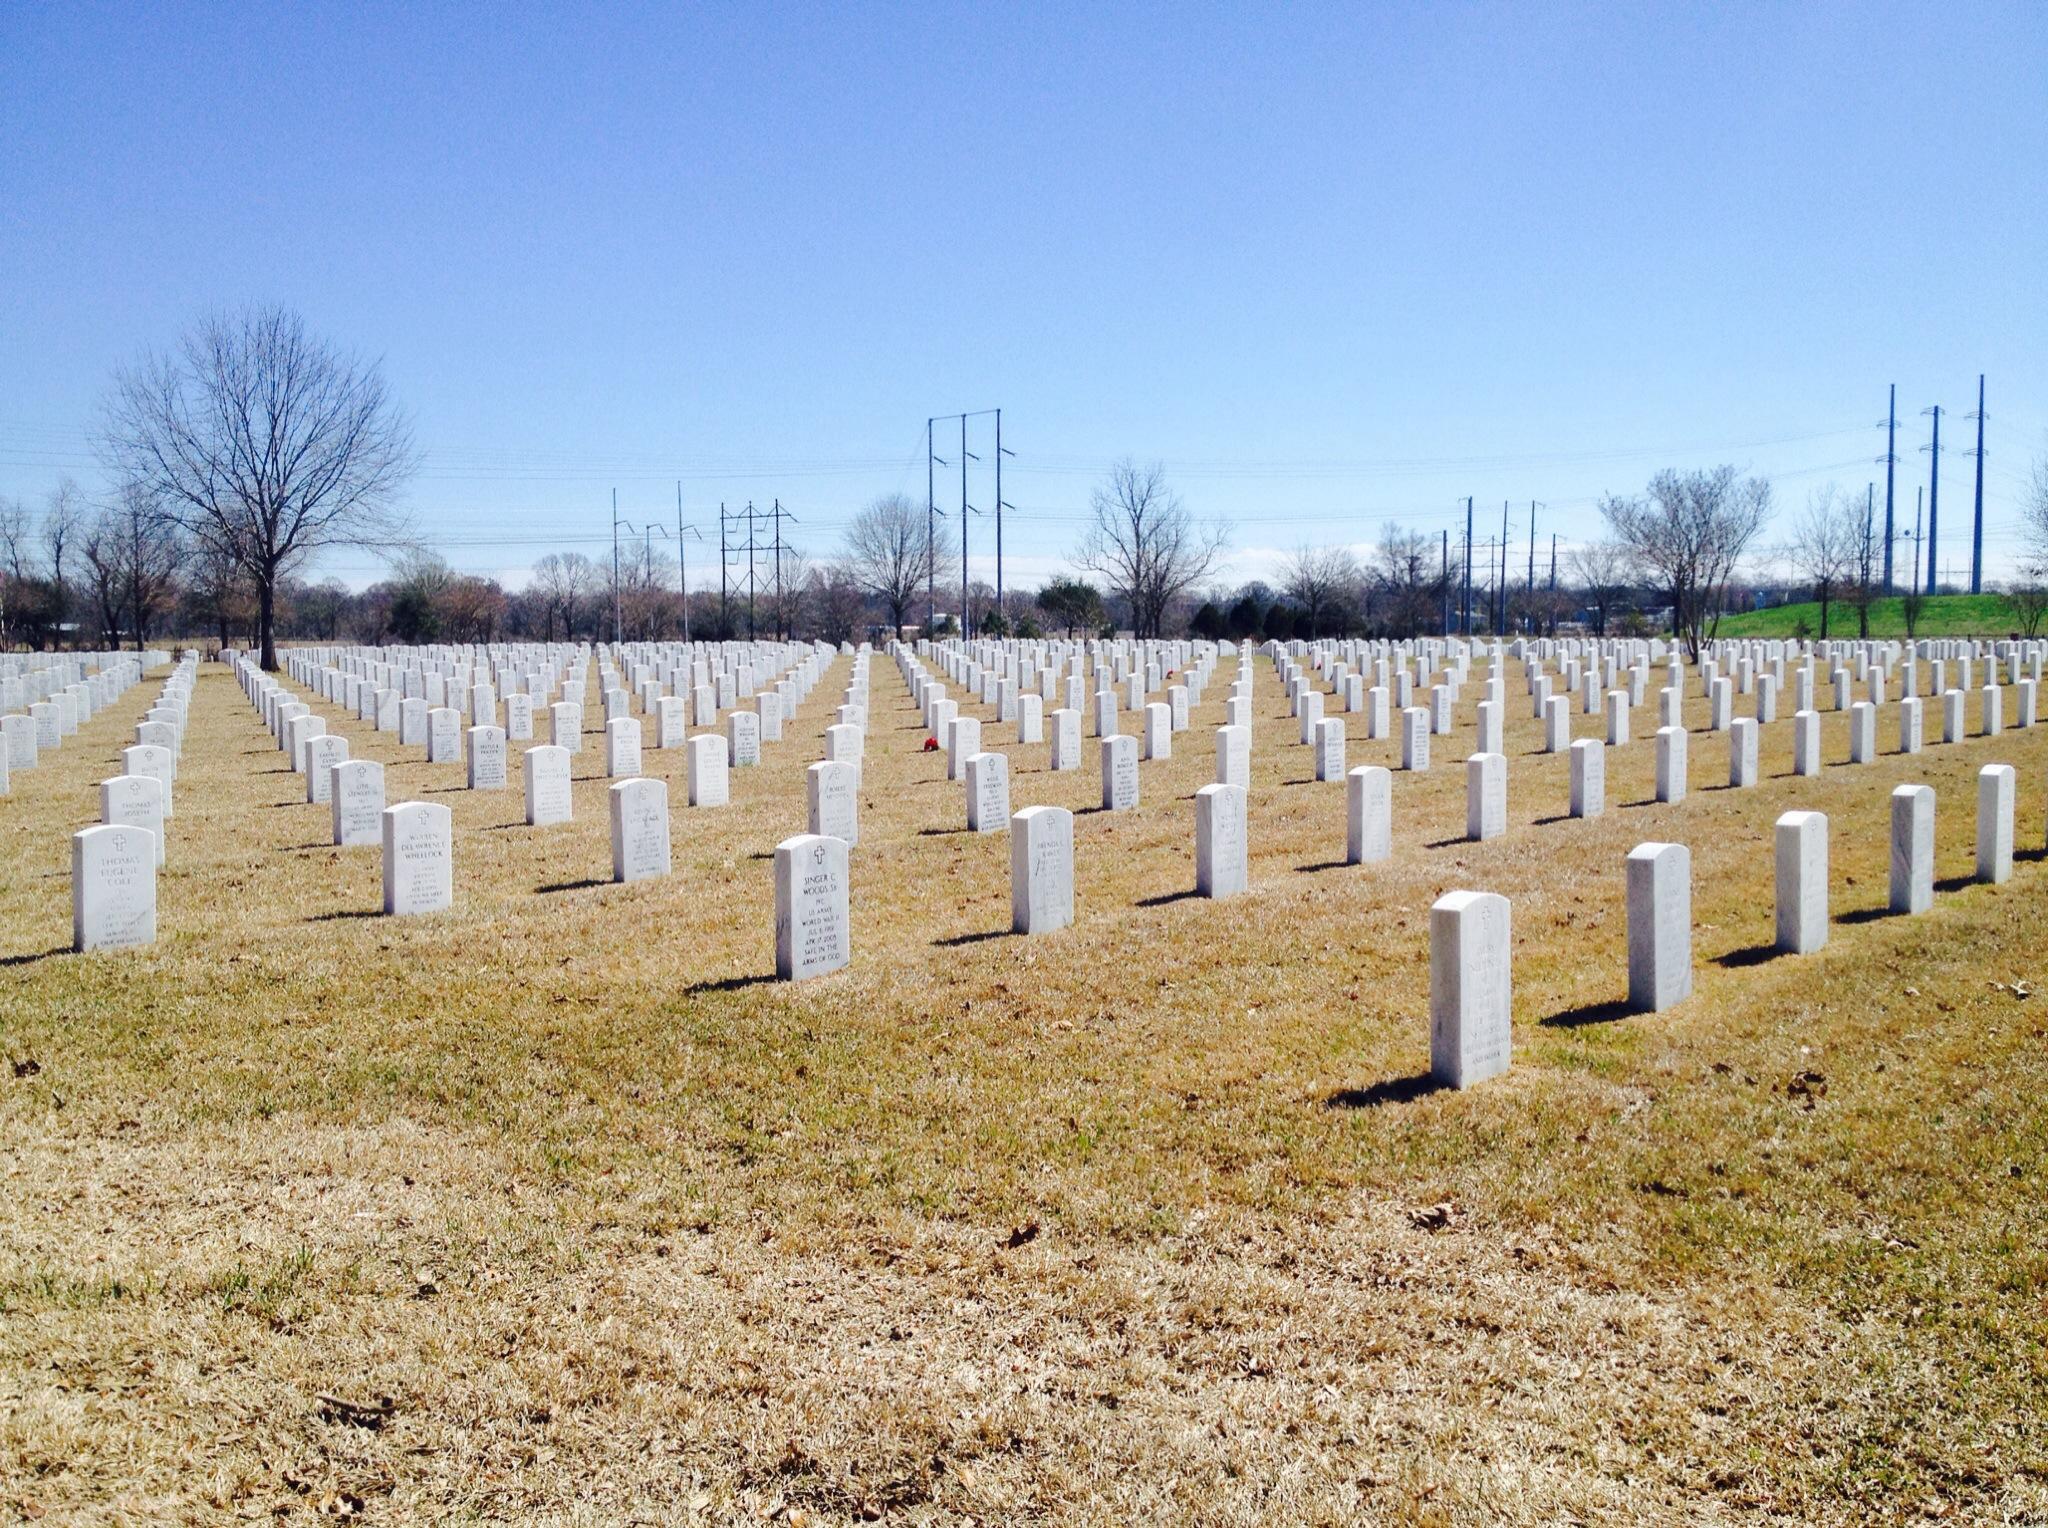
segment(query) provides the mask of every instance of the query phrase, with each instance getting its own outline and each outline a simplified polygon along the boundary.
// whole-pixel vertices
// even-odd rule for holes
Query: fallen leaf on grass
[[[1826,1096],[1829,1087],[1823,1075],[1813,1071],[1803,1071],[1792,1078],[1786,1086],[1786,1094],[1791,1097],[1804,1099],[1806,1109],[1812,1109],[1820,1098]]]
[[[372,1431],[381,1431],[395,1414],[395,1401],[389,1396],[379,1397],[374,1403],[366,1405],[328,1394],[317,1396],[320,1405],[318,1414],[321,1421],[365,1428]]]
[[[1408,1218],[1413,1228],[1433,1233],[1450,1227],[1458,1216],[1457,1207],[1452,1202],[1443,1201],[1415,1211],[1411,1211]]]

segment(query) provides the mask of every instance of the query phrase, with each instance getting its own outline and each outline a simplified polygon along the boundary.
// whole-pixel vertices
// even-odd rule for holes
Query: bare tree
[[[22,588],[32,575],[34,553],[30,517],[26,505],[17,499],[0,498],[0,652],[11,646]]]
[[[1302,608],[1310,633],[1320,632],[1322,620],[1332,609],[1355,596],[1364,576],[1357,558],[1348,548],[1340,546],[1313,547],[1303,544],[1287,557],[1281,568],[1282,590]]]
[[[403,536],[396,498],[416,465],[410,428],[390,397],[379,366],[350,357],[308,334],[301,318],[281,307],[204,320],[186,333],[175,354],[151,354],[117,374],[101,427],[101,453],[120,475],[145,487],[195,541],[223,552],[248,573],[257,593],[260,658],[264,669],[276,669],[274,620],[278,581],[323,547],[395,542]]]
[[[1856,614],[1859,639],[1868,640],[1871,607],[1879,592],[1881,555],[1881,533],[1877,527],[1873,484],[1859,512],[1851,502],[1847,512],[1853,526],[1854,545],[1850,566],[1841,588],[1841,598],[1853,608]]]
[[[99,618],[99,646],[116,649],[121,645],[121,609],[125,583],[121,563],[118,527],[111,512],[103,512],[84,525],[77,538],[77,547],[85,565],[88,587]]]
[[[2021,499],[2022,530],[2026,540],[2025,564],[2028,577],[2035,580],[2048,580],[2048,454],[2036,459],[2033,465],[2030,481]]]
[[[2048,616],[2048,585],[2031,576],[2015,582],[2008,588],[2006,598],[2021,635],[2030,641],[2039,635],[2044,618]]]
[[[1580,590],[1590,613],[1595,636],[1605,636],[1611,612],[1637,581],[1637,564],[1629,548],[1616,542],[1602,541],[1583,544],[1570,549],[1566,559],[1568,577]]]
[[[1769,482],[1760,478],[1739,479],[1733,466],[1684,472],[1667,469],[1656,474],[1643,497],[1606,496],[1599,508],[1616,538],[1671,595],[1676,634],[1696,656],[1719,623],[1730,578],[1768,519],[1771,500]]]
[[[1843,497],[1832,482],[1813,491],[1804,511],[1794,525],[1787,552],[1799,582],[1810,586],[1820,607],[1820,638],[1828,638],[1830,609],[1845,580],[1852,578],[1862,549],[1864,530],[1862,507]]]
[[[773,559],[765,598],[765,615],[778,640],[787,640],[800,627],[810,587],[811,569],[809,560],[803,550],[784,544],[778,557]]]
[[[1381,606],[1389,631],[1396,636],[1412,636],[1434,626],[1438,618],[1444,585],[1440,550],[1426,533],[1407,529],[1392,520],[1383,525],[1381,536],[1373,550],[1372,577],[1381,595]]]
[[[952,542],[945,525],[931,533],[926,508],[915,504],[905,495],[893,494],[876,499],[856,516],[846,531],[844,565],[863,588],[882,605],[897,636],[901,637],[905,616],[925,590],[938,562],[947,560]]]
[[[1209,577],[1220,561],[1228,533],[1222,525],[1199,526],[1168,486],[1162,464],[1140,465],[1127,459],[1115,464],[1091,498],[1092,523],[1074,559],[1079,565],[1104,577],[1113,596],[1123,598],[1130,610],[1133,627],[1140,638],[1159,636],[1164,614],[1174,600]]]
[[[443,631],[456,640],[488,643],[494,640],[508,609],[508,597],[496,580],[474,575],[456,575],[440,595],[441,625]]]
[[[338,579],[330,578],[318,583],[295,590],[295,601],[300,618],[311,627],[313,634],[323,640],[332,641],[337,638],[342,619],[350,604],[349,590]]]
[[[50,576],[52,617],[60,633],[71,612],[71,592],[65,569],[67,552],[74,549],[85,528],[87,507],[84,493],[75,480],[66,475],[49,495],[42,530]]]
[[[124,483],[115,502],[101,510],[85,531],[80,547],[89,568],[109,646],[118,647],[124,620],[133,629],[138,652],[143,648],[151,620],[172,604],[184,551],[178,529],[140,484]]]
[[[184,563],[185,585],[184,615],[200,625],[213,630],[220,646],[226,648],[234,635],[248,631],[253,625],[255,604],[249,580],[240,565],[218,550],[200,542],[193,547]]]
[[[544,638],[552,641],[555,618],[560,617],[564,639],[573,639],[578,615],[587,600],[597,591],[600,582],[598,570],[583,553],[549,553],[537,561],[533,570],[533,588],[540,597],[544,612]]]
[[[816,630],[823,639],[836,644],[852,641],[864,614],[865,597],[859,582],[843,564],[831,563],[812,570],[809,576],[808,603],[812,611]]]

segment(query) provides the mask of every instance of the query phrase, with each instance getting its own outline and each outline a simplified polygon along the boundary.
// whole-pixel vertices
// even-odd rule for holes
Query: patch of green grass
[[[1963,636],[2004,637],[2021,631],[2008,598],[2001,594],[1957,595],[1931,595],[1925,599],[1914,633],[1916,638]],[[1821,636],[1821,614],[1818,602],[1802,602],[1726,616],[1719,624],[1717,635],[1723,638],[1791,639],[1802,630],[1815,640]],[[1874,639],[1901,639],[1907,636],[1903,597],[1873,600],[1869,615],[1869,636]],[[1856,609],[1843,601],[1833,601],[1828,610],[1827,636],[1832,640],[1856,639],[1861,631]]]

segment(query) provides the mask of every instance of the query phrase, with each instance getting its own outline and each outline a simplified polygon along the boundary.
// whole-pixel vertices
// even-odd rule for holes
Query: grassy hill
[[[1960,595],[1928,596],[1915,631],[1919,638],[1962,636],[2002,637],[2022,630],[2009,602],[2002,594]],[[1803,635],[1817,638],[1821,632],[1820,608],[1817,602],[1802,602],[1723,618],[1717,635],[1729,638],[1790,638]],[[1873,601],[1870,612],[1869,634],[1875,638],[1904,638],[1907,634],[1902,598],[1894,597]],[[1829,607],[1828,635],[1832,638],[1855,638],[1860,633],[1855,609],[1838,601]]]

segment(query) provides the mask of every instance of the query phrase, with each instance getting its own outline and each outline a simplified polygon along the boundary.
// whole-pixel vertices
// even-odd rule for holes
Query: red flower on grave
[[[924,741],[923,750],[927,752],[938,750],[939,744],[936,738],[928,735]]]

